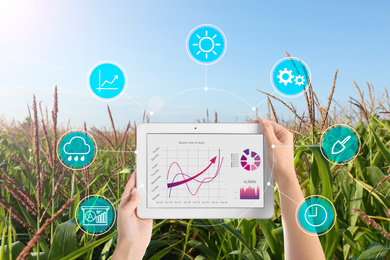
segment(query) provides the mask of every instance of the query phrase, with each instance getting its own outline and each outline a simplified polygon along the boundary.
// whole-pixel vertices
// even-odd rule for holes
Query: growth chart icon
[[[123,94],[127,86],[127,78],[125,72],[121,66],[113,62],[100,62],[94,66],[89,74],[88,79],[88,87],[92,94],[100,100],[109,101],[113,100],[117,98],[122,94]]]
[[[109,85],[113,85],[115,81],[116,80],[118,79],[118,75],[115,75],[112,81],[105,80],[102,84],[100,84],[101,82],[101,70],[99,70],[99,85],[98,89],[100,93],[103,90],[116,90],[119,88],[115,87],[109,87],[111,86],[104,87],[104,86],[107,82]]]
[[[227,45],[225,36],[221,30],[217,27],[213,25],[206,24],[195,27],[189,34],[187,38],[186,46],[188,54],[192,59],[198,63],[205,65],[210,65],[217,62],[224,56],[226,49]]]

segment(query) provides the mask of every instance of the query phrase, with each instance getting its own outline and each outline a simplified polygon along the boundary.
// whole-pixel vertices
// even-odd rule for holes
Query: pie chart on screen
[[[260,156],[255,152],[250,150],[251,149],[247,149],[243,151],[244,153],[241,158],[241,165],[245,170],[249,171],[253,171],[257,169],[260,166],[261,160]]]

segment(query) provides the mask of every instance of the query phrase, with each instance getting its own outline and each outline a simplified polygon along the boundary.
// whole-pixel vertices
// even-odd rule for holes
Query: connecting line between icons
[[[171,96],[166,99],[155,108],[154,111],[158,110],[164,103],[173,98],[184,93],[196,90],[203,90],[203,88],[191,88],[193,89],[188,89],[175,94]]]
[[[255,107],[259,106],[261,104],[268,99],[266,97],[265,99],[258,103]],[[277,92],[275,90],[271,95],[273,95]]]
[[[131,97],[125,93],[124,94],[125,96],[132,100],[132,101],[140,106],[146,110],[150,110],[144,106]]]
[[[147,108],[140,103],[136,101],[136,100],[125,93],[124,94],[125,96],[144,109],[148,111],[149,111],[150,115],[153,115],[155,111],[156,111],[162,107],[164,103],[177,96],[185,93],[197,90],[205,90],[203,91],[212,90],[222,92],[228,94],[237,98],[246,104],[254,111],[256,111],[256,116],[260,116],[256,110],[257,105],[258,106],[267,100],[267,98],[266,98],[260,102],[255,106],[253,106],[247,101],[243,98],[239,96],[238,95],[226,90],[217,88],[208,88],[207,86],[207,67],[206,65],[205,78],[205,84],[206,86],[203,88],[195,88],[184,90],[173,95],[167,98],[160,103],[155,109],[151,110]]]
[[[278,188],[279,193],[286,197],[295,203],[295,204],[299,205],[299,203],[298,203],[290,197],[284,193],[279,189]],[[274,188],[274,189],[277,187],[270,185],[272,184],[268,184],[268,186],[270,186]]]
[[[229,94],[239,99],[245,103],[251,108],[252,108],[252,105],[244,99],[237,95],[233,93],[222,89],[214,88],[209,88],[207,89],[223,92]]]
[[[205,66],[205,89],[206,91],[208,87],[207,82],[207,75],[208,77],[207,70],[208,66],[206,64]]]
[[[286,197],[298,205],[300,204],[298,203],[294,200],[284,193],[278,188],[279,193]],[[267,186],[273,187],[275,190],[275,186],[272,186],[270,182],[269,183],[268,181]],[[273,161],[272,170],[273,171],[275,163],[274,159]],[[270,135],[271,135],[270,130],[268,127],[267,130],[269,134]],[[273,152],[273,158],[275,155],[275,151],[274,149],[272,150]],[[275,146],[276,145],[272,144],[272,148],[276,148],[275,147]]]
[[[129,194],[123,194],[121,200],[121,202],[123,198],[124,199],[129,196],[133,194],[135,191],[131,192],[127,193]]]
[[[294,148],[301,147],[303,146],[285,146],[277,145],[273,145],[272,149],[273,148],[284,147],[289,147]]]
[[[105,150],[96,150],[102,152],[106,152],[121,153],[127,153],[127,152],[131,153],[135,153],[137,152],[132,150],[128,151],[119,151]]]

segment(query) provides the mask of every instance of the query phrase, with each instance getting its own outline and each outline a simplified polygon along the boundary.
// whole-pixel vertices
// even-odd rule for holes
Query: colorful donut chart
[[[260,165],[261,161],[260,156],[255,152],[248,149],[247,149],[243,151],[245,155],[242,155],[241,160],[241,165],[245,170],[249,171],[253,171],[257,169]],[[252,159],[253,157],[254,163],[252,164],[250,164],[249,165],[247,156],[251,156]]]

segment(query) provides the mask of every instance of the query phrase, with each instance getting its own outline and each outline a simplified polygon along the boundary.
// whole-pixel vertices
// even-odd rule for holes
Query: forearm
[[[294,170],[292,169],[293,172],[281,174],[284,176],[291,176],[284,178],[278,182],[278,186],[280,193],[280,200],[281,206],[284,237],[285,259],[325,259],[323,251],[318,237],[309,235],[302,231],[298,225],[295,216],[298,205],[304,198]]]
[[[122,242],[122,243],[119,241],[114,253],[112,257],[112,260],[124,260],[128,259],[129,260],[142,260],[145,253],[145,250],[140,247],[131,246],[127,243]]]

